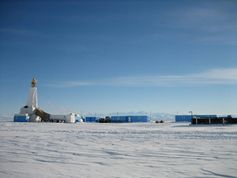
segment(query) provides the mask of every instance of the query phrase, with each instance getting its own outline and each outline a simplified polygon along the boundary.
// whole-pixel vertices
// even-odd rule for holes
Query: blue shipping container
[[[149,121],[148,116],[130,116],[131,120],[131,122],[148,122]]]
[[[85,122],[95,122],[99,120],[99,118],[97,117],[85,117]]]
[[[14,122],[28,122],[29,120],[29,116],[27,115],[22,115],[16,114],[18,115],[14,115]]]
[[[194,116],[188,115],[176,115],[175,117],[175,121],[178,122],[191,122],[192,121],[192,117],[196,117],[207,118],[215,118],[218,116],[216,115],[192,115]]]
[[[111,116],[111,122],[118,123],[124,123],[129,122],[129,120],[128,116]]]
[[[178,122],[191,122],[192,118],[192,116],[190,115],[176,115],[175,117],[175,121]]]
[[[149,121],[148,116],[111,116],[111,122],[120,123],[136,122],[147,122]]]

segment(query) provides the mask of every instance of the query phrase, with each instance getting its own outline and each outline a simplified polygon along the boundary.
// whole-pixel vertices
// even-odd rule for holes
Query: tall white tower
[[[37,86],[36,88],[37,80],[34,78],[33,77],[31,84],[31,86],[27,102],[26,106],[22,107],[20,110],[20,114],[28,114],[30,116],[30,120],[28,121],[33,122],[37,122],[41,121],[41,118],[38,116],[34,114],[35,109],[38,108],[38,104],[37,91]]]
[[[27,102],[27,106],[29,107],[38,108],[38,104],[37,91],[37,86],[36,88],[37,80],[34,78],[33,77],[31,84],[31,86]]]

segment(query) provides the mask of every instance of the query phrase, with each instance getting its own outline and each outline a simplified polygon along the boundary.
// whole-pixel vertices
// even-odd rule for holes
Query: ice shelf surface
[[[108,177],[172,177],[227,177],[229,178],[237,176],[237,125],[221,126],[190,126],[183,124],[173,124],[169,123],[161,124],[150,123],[108,124],[88,123],[72,124],[50,123],[26,123],[0,122],[0,177],[14,178],[29,177],[39,178],[64,177],[87,177],[91,178]]]

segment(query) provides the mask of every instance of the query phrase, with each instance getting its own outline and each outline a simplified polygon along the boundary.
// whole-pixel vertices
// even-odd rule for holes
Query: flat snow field
[[[173,178],[182,177],[214,177],[237,177],[237,125],[221,126],[190,126],[186,124],[164,123],[166,124],[144,123],[112,124],[86,123],[71,124],[55,123],[26,123],[0,122],[0,178],[46,178],[51,178],[58,177],[62,178],[73,177],[90,178],[109,177],[129,177],[134,178],[145,177],[169,177]]]

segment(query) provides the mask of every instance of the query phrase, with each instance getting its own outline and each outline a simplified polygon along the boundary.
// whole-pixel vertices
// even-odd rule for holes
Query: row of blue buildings
[[[196,125],[197,124],[237,124],[237,116],[231,115],[224,116],[210,115],[176,115],[175,117],[175,121],[178,122],[189,122]]]
[[[132,115],[130,116],[108,116],[104,118],[92,116],[84,117],[76,116],[76,122],[80,122],[81,118],[83,121],[84,122],[103,122],[120,123],[125,123],[142,122],[149,122],[150,120],[148,116],[144,115],[134,116],[136,115]],[[27,115],[24,115],[20,116],[14,116],[14,122],[29,122],[30,117]]]
[[[148,116],[144,115],[140,116],[136,116],[132,115],[134,116],[112,116],[103,118],[97,117],[87,117],[83,118],[83,121],[86,122],[101,122],[102,120],[107,122],[116,123],[122,123],[139,122],[148,122],[150,121]]]

